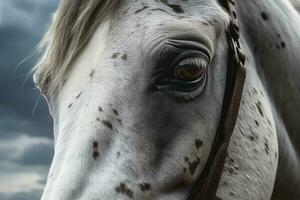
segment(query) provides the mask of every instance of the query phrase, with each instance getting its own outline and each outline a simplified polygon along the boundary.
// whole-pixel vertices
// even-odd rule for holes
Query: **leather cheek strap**
[[[245,79],[246,75],[245,62],[245,58],[239,40],[239,30],[236,12],[235,11],[235,2],[232,0],[222,0],[221,4],[227,11],[230,14],[231,20],[227,33],[228,45],[228,57],[227,76],[222,111],[220,121],[209,158],[203,171],[188,197],[188,200],[216,200],[220,199],[216,195],[220,180],[223,172],[226,159],[228,152],[229,144],[233,133],[237,118],[241,100]]]

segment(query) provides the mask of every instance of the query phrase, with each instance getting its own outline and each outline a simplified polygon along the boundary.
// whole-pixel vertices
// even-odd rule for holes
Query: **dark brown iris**
[[[174,70],[174,74],[175,78],[176,78],[183,81],[195,81],[202,78],[200,77],[202,77],[207,66],[207,62],[205,59],[201,58],[190,58],[180,62],[179,64],[175,66]]]

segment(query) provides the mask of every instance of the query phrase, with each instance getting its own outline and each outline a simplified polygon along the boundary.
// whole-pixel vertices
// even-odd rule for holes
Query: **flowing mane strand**
[[[62,0],[60,4],[51,26],[41,42],[39,47],[41,54],[41,58],[34,68],[35,76],[35,81],[40,89],[49,93],[54,92],[59,86],[63,84],[65,75],[68,71],[68,67],[73,59],[89,40],[99,25],[106,19],[114,15],[121,1],[117,0]]]

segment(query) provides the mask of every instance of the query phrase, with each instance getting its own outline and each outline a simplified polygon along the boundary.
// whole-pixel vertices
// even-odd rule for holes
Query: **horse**
[[[41,57],[34,69],[34,81],[47,101],[54,125],[54,155],[43,195],[42,200],[61,199],[87,199],[102,200],[125,199],[185,200],[205,168],[211,153],[222,111],[228,64],[228,48],[227,31],[231,16],[216,0],[62,0],[51,25],[40,45]],[[247,73],[236,123],[230,143],[224,167],[217,190],[218,199],[227,200],[281,200],[286,199],[295,200],[300,198],[300,163],[299,159],[300,141],[300,103],[300,56],[300,17],[288,0],[270,0],[258,1],[236,0],[236,17],[239,21],[241,47],[246,55],[245,66]]]

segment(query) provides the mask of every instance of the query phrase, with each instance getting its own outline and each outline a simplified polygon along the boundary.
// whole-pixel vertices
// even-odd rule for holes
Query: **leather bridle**
[[[231,19],[227,32],[228,46],[228,57],[227,76],[222,111],[220,121],[208,161],[203,171],[191,192],[187,200],[217,200],[221,198],[216,196],[217,191],[224,168],[230,142],[234,129],[239,109],[246,75],[245,62],[245,57],[239,39],[240,36],[236,10],[236,5],[235,0],[219,0],[220,5],[227,11]]]

